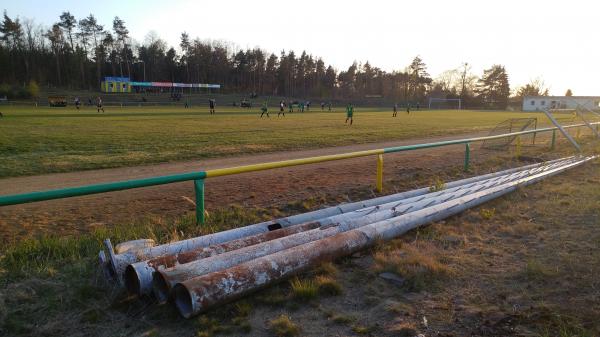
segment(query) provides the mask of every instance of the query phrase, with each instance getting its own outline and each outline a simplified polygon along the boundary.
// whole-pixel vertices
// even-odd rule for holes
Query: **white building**
[[[600,96],[525,96],[523,99],[522,111],[541,111],[548,108],[553,109],[574,109],[579,106],[595,110],[600,108]]]

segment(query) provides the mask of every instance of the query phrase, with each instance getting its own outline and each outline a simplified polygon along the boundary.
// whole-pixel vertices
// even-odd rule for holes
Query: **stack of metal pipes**
[[[125,286],[130,293],[141,296],[146,295],[155,296],[159,303],[173,302],[183,317],[188,318],[221,304],[229,302],[303,271],[323,261],[335,259],[369,247],[381,240],[393,239],[417,227],[443,219],[535,182],[591,160],[596,157],[574,156],[460,180],[448,183],[439,190],[428,187],[323,209],[239,228],[156,246],[148,240],[140,240],[124,243],[114,248],[109,240],[105,240],[106,252],[100,251],[100,263],[108,277]]]

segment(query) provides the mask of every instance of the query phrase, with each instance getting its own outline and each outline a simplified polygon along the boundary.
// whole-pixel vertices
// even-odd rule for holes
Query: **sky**
[[[149,31],[154,31],[171,46],[178,47],[180,34],[185,31],[193,38],[230,41],[242,48],[258,47],[277,54],[282,50],[300,52],[304,50],[340,70],[346,70],[354,61],[372,64],[386,71],[403,70],[417,54],[424,60],[432,77],[468,62],[476,75],[481,75],[483,70],[495,64],[504,64],[509,75],[512,89],[538,78],[542,79],[553,95],[563,95],[569,87],[575,95],[600,95],[598,80],[600,73],[600,46],[598,16],[600,12],[600,2],[593,0],[547,1],[529,0],[429,0],[411,1],[391,0],[347,1],[304,0],[300,1],[254,0],[232,0],[204,1],[182,0],[129,0],[75,1],[63,0],[43,1],[21,0],[13,1],[1,0],[0,9],[6,9],[10,17],[31,18],[38,23],[49,26],[57,21],[61,12],[68,10],[78,19],[93,13],[106,28],[111,28],[114,15],[124,19],[133,39],[142,42]]]

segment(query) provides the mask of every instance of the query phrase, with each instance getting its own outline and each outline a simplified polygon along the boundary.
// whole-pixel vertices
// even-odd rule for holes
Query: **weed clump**
[[[429,187],[429,191],[432,192],[437,192],[445,189],[446,188],[446,184],[445,183],[440,177],[437,176],[433,178],[432,186]]]
[[[529,260],[526,265],[524,269],[524,274],[529,281],[542,281],[549,277],[553,276],[557,273],[546,266],[545,266],[536,260]]]
[[[290,283],[292,291],[292,295],[295,299],[304,301],[312,299],[316,297],[319,291],[319,288],[315,282],[311,279],[301,279],[297,278],[292,279]]]
[[[331,262],[327,261],[329,262],[324,262],[317,266],[315,270],[315,273],[319,275],[329,276],[333,276],[337,275],[338,271],[337,267]]]
[[[278,318],[274,319],[269,322],[269,328],[276,336],[281,337],[289,337],[298,336],[300,332],[300,328],[294,323],[292,321],[287,315],[282,314]]]
[[[451,273],[450,268],[425,252],[427,247],[417,247],[410,245],[404,245],[401,249],[385,252],[379,252],[374,255],[375,265],[375,269],[379,272],[390,272],[395,273],[405,278],[404,286],[413,291],[419,291],[431,286],[439,279],[448,275]]]
[[[331,277],[327,276],[317,276],[315,280],[316,285],[320,294],[334,296],[340,295],[342,292],[342,286],[336,280]]]
[[[489,220],[493,218],[495,214],[496,210],[495,208],[487,209],[489,208],[481,208],[479,211],[480,216],[484,219],[487,220]]]
[[[352,331],[356,333],[361,335],[370,333],[371,331],[372,333],[372,328],[358,325],[356,325],[352,327]]]

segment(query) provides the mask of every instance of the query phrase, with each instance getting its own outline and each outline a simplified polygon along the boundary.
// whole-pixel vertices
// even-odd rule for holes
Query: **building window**
[[[544,106],[545,105],[545,101],[541,101],[541,105]]]
[[[535,101],[533,100],[531,100],[531,104],[532,106],[535,105]]]

